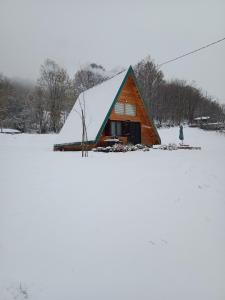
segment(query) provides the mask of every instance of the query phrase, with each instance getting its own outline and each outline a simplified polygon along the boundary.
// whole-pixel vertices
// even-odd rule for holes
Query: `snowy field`
[[[80,153],[68,152],[53,152],[52,148],[56,135],[32,135],[24,134],[14,135],[0,134],[0,300],[26,299],[37,300],[150,300],[225,300],[225,137],[216,132],[205,132],[198,129],[184,128],[185,142],[195,146],[201,146],[203,150],[180,150],[174,151],[152,150],[148,152],[112,153],[90,153],[88,158],[81,158]],[[178,128],[159,130],[163,143],[177,142]]]

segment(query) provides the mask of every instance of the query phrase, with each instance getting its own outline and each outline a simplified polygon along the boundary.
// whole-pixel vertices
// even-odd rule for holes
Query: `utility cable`
[[[192,54],[204,49],[216,44],[221,42],[225,40],[225,37],[221,39],[206,45],[199,48],[195,50],[191,51],[187,53],[172,59],[166,61],[156,66],[160,67],[164,65],[177,60]]]

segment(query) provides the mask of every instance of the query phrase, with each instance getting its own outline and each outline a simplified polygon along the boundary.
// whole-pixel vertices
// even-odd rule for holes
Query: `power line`
[[[184,57],[190,55],[199,51],[206,48],[221,42],[224,40],[225,40],[225,37],[221,39],[206,45],[201,47],[197,49],[182,55],[177,57],[173,59],[171,59],[162,63],[157,66],[160,67],[171,62],[175,61]]]

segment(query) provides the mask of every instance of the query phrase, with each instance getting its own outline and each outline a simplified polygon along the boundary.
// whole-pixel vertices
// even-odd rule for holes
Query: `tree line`
[[[169,125],[177,125],[184,122],[189,123],[193,123],[195,117],[208,116],[210,117],[210,121],[215,122],[225,122],[225,108],[211,97],[206,94],[194,84],[188,84],[186,81],[177,79],[169,81],[165,80],[163,73],[149,57],[139,63],[134,68],[135,72],[142,95],[149,113],[159,125],[165,123]]]
[[[121,70],[115,70],[112,72],[107,72],[103,66],[93,63],[85,66],[76,72],[71,79],[66,70],[58,65],[55,61],[48,58],[40,68],[40,76],[35,84],[12,80],[0,74],[0,128],[6,127],[18,129],[23,132],[35,132],[40,133],[59,132],[80,93],[108,79]],[[148,58],[138,63],[134,68],[140,90],[146,105],[147,111],[159,125],[165,123],[172,125],[176,125],[182,122],[192,123],[195,117],[202,116],[209,116],[212,121],[225,121],[225,111],[223,107],[209,96],[203,93],[201,89],[184,81],[180,80],[166,81],[163,73],[150,58]]]

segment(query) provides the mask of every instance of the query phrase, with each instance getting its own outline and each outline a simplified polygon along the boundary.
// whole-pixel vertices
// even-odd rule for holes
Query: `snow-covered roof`
[[[1,129],[0,127],[0,133],[4,133],[13,134],[22,133],[18,130],[9,128],[3,128]]]
[[[208,116],[201,116],[203,117],[197,117],[193,119],[195,120],[206,120],[211,118]]]
[[[57,138],[57,144],[76,143],[81,142],[82,138],[82,129],[81,112],[80,103],[82,106],[85,102],[86,119],[87,133],[88,137],[88,141],[95,141],[98,135],[98,133],[116,97],[125,77],[129,70],[125,70],[127,71],[122,72],[110,79],[80,94],[69,115]]]

